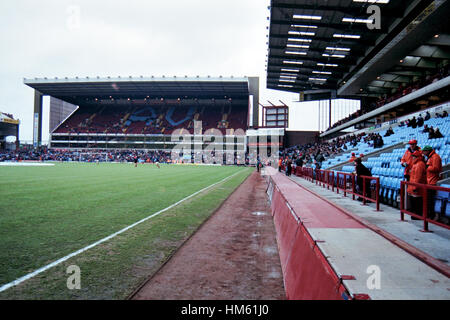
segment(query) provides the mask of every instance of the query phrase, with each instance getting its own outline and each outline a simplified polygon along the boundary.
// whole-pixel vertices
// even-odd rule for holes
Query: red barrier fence
[[[346,197],[347,193],[352,194],[354,201],[356,196],[363,199],[363,204],[365,205],[367,201],[376,203],[376,210],[380,212],[380,201],[379,197],[380,189],[380,181],[379,177],[363,176],[357,176],[351,173],[337,172],[336,175],[336,185],[337,193],[339,193],[339,190],[343,191]],[[357,186],[361,189],[362,187],[362,190],[357,191]],[[360,183],[358,183],[358,179],[360,179]],[[371,182],[375,182],[374,184]]]
[[[331,266],[326,257],[317,245],[317,242],[309,234],[307,229],[288,202],[283,194],[276,185],[278,184],[270,178],[273,186],[270,190],[269,198],[272,199],[271,205],[277,236],[277,241],[280,255],[280,259],[284,280],[286,295],[289,300],[340,300],[352,298],[343,283],[341,278],[337,275],[335,270]],[[356,294],[353,299],[357,298]]]
[[[345,197],[346,195],[347,197],[347,193],[353,194],[353,200],[355,200],[356,189],[354,175],[350,173],[341,172],[337,172],[336,175],[336,187],[337,191],[335,192],[339,193],[339,191],[343,191]]]
[[[292,171],[295,175],[306,179],[333,191],[336,189],[337,193],[343,192],[344,196],[351,194],[354,201],[357,197],[362,199],[364,205],[368,202],[372,202],[376,204],[376,210],[380,212],[380,177],[374,177],[363,176],[357,177],[354,173],[336,172],[329,170],[314,169],[309,167],[297,167]],[[450,192],[450,188],[441,187],[401,181],[400,202],[401,220],[404,220],[404,213],[424,221],[423,231],[428,231],[428,222],[445,228],[450,229],[449,225],[433,220],[432,213],[430,215],[429,210],[434,208],[434,197],[437,191]],[[407,186],[417,187],[417,195],[414,197],[407,193]],[[406,202],[411,202],[412,200],[413,204],[408,206]],[[414,212],[409,209],[415,208]]]
[[[423,220],[423,232],[429,232],[428,223],[431,223],[445,228],[450,230],[450,226],[439,222],[432,219],[432,215],[434,214],[434,197],[438,190],[439,191],[450,192],[450,188],[421,184],[404,181],[401,181],[400,194],[400,206],[401,220],[404,221],[404,214],[407,214],[420,220]],[[433,212],[429,212],[430,208]],[[411,211],[408,210],[415,210]]]
[[[309,167],[296,167],[294,174],[297,176],[302,177],[312,182],[314,181],[314,169]]]
[[[336,187],[336,192],[343,191],[345,197],[348,193],[353,195],[353,200],[355,200],[355,196],[362,198],[364,206],[368,202],[372,202],[376,204],[376,210],[380,212],[380,201],[379,197],[380,187],[380,181],[379,177],[357,176],[355,174],[342,172],[335,172],[331,170],[326,170],[301,167],[297,167],[294,174],[317,184],[332,190],[334,192]],[[375,183],[371,184],[373,180]]]

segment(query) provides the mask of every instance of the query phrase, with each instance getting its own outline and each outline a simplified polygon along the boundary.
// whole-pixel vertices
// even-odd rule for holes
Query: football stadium
[[[32,117],[32,143],[19,141],[25,124],[13,113],[0,113],[0,300],[450,300],[450,104],[449,89],[450,32],[449,27],[450,1],[441,0],[335,0],[331,1],[271,0],[268,13],[266,73],[249,76],[212,76],[24,77],[20,85],[34,92],[27,109]],[[290,130],[298,112],[312,106],[317,110],[317,131]],[[252,307],[217,310],[215,315],[273,316],[268,306],[255,303]],[[263,89],[293,94],[298,101],[265,104],[261,97]],[[214,311],[190,306],[175,315],[213,315]],[[48,101],[48,118],[44,113],[44,101]],[[47,127],[49,140],[42,139]]]

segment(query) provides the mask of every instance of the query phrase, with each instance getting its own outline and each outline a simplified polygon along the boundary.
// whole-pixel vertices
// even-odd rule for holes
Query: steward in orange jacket
[[[433,150],[431,146],[425,146],[423,150],[423,153],[428,159],[426,166],[427,168],[427,183],[430,185],[436,185],[439,180],[439,177],[442,170],[442,161],[440,156]]]
[[[412,154],[416,151],[420,151],[421,149],[417,145],[417,141],[415,140],[410,140],[409,142],[410,146],[405,152],[402,158],[401,159],[401,163],[404,168],[405,166],[404,175],[407,181],[409,181],[410,177],[410,171],[412,167]]]
[[[432,147],[427,145],[423,149],[423,153],[429,158],[426,165],[427,169],[427,183],[430,185],[436,185],[439,180],[440,174],[442,170],[442,162],[441,158],[435,151]],[[434,207],[434,199],[436,194],[436,190],[429,189],[427,196],[427,216],[431,219],[439,220],[441,213],[439,212],[435,212]]]
[[[411,161],[410,178],[410,182],[421,184],[427,184],[426,165],[421,151],[415,151],[411,156],[412,160]],[[407,189],[408,194],[415,196],[420,196],[423,194],[421,190],[415,186],[409,185]]]

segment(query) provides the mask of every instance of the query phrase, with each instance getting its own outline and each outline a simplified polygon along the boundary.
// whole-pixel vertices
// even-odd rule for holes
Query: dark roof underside
[[[123,80],[97,81],[94,79],[88,81],[68,79],[69,80],[48,80],[44,81],[38,80],[25,80],[25,84],[44,94],[66,101],[71,102],[81,99],[107,99],[111,97],[116,98],[143,98],[147,97],[154,98],[226,98],[248,98],[249,94],[249,89],[248,82],[243,80],[226,81],[214,80],[193,80],[171,81],[167,80],[141,81],[137,80],[131,81]]]
[[[367,9],[374,1],[336,0],[272,0],[270,10],[269,51],[267,65],[267,88],[293,92],[312,90],[337,90],[340,97],[354,97],[361,94],[364,89],[365,96],[375,80],[395,81],[409,79],[411,75],[423,74],[424,70],[421,66],[432,67],[437,60],[450,58],[445,34],[449,25],[444,17],[448,16],[448,2],[425,0],[404,1],[400,0],[380,1],[376,4],[381,10],[381,29],[369,30],[367,23],[345,22],[344,19],[369,19]],[[409,41],[408,45],[402,44],[400,40],[395,40],[401,32],[410,28],[413,21],[421,25],[403,37]],[[398,61],[410,55],[423,59],[421,64],[408,58],[408,63],[402,66]],[[384,76],[385,72],[391,72],[396,76],[402,77],[397,79]],[[441,33],[441,41],[431,41],[436,33]],[[375,89],[375,94],[382,94],[385,90]],[[376,86],[384,86],[384,83],[376,82]],[[396,51],[396,56],[390,53]],[[414,61],[418,67],[414,68]]]

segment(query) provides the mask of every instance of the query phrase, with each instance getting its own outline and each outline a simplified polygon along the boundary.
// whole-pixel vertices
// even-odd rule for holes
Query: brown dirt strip
[[[267,187],[266,183],[258,173],[254,172],[237,189],[182,247],[177,252],[170,260],[129,298],[137,300],[266,300],[285,299],[285,294],[273,220],[265,191]],[[259,212],[265,214],[255,214]]]

